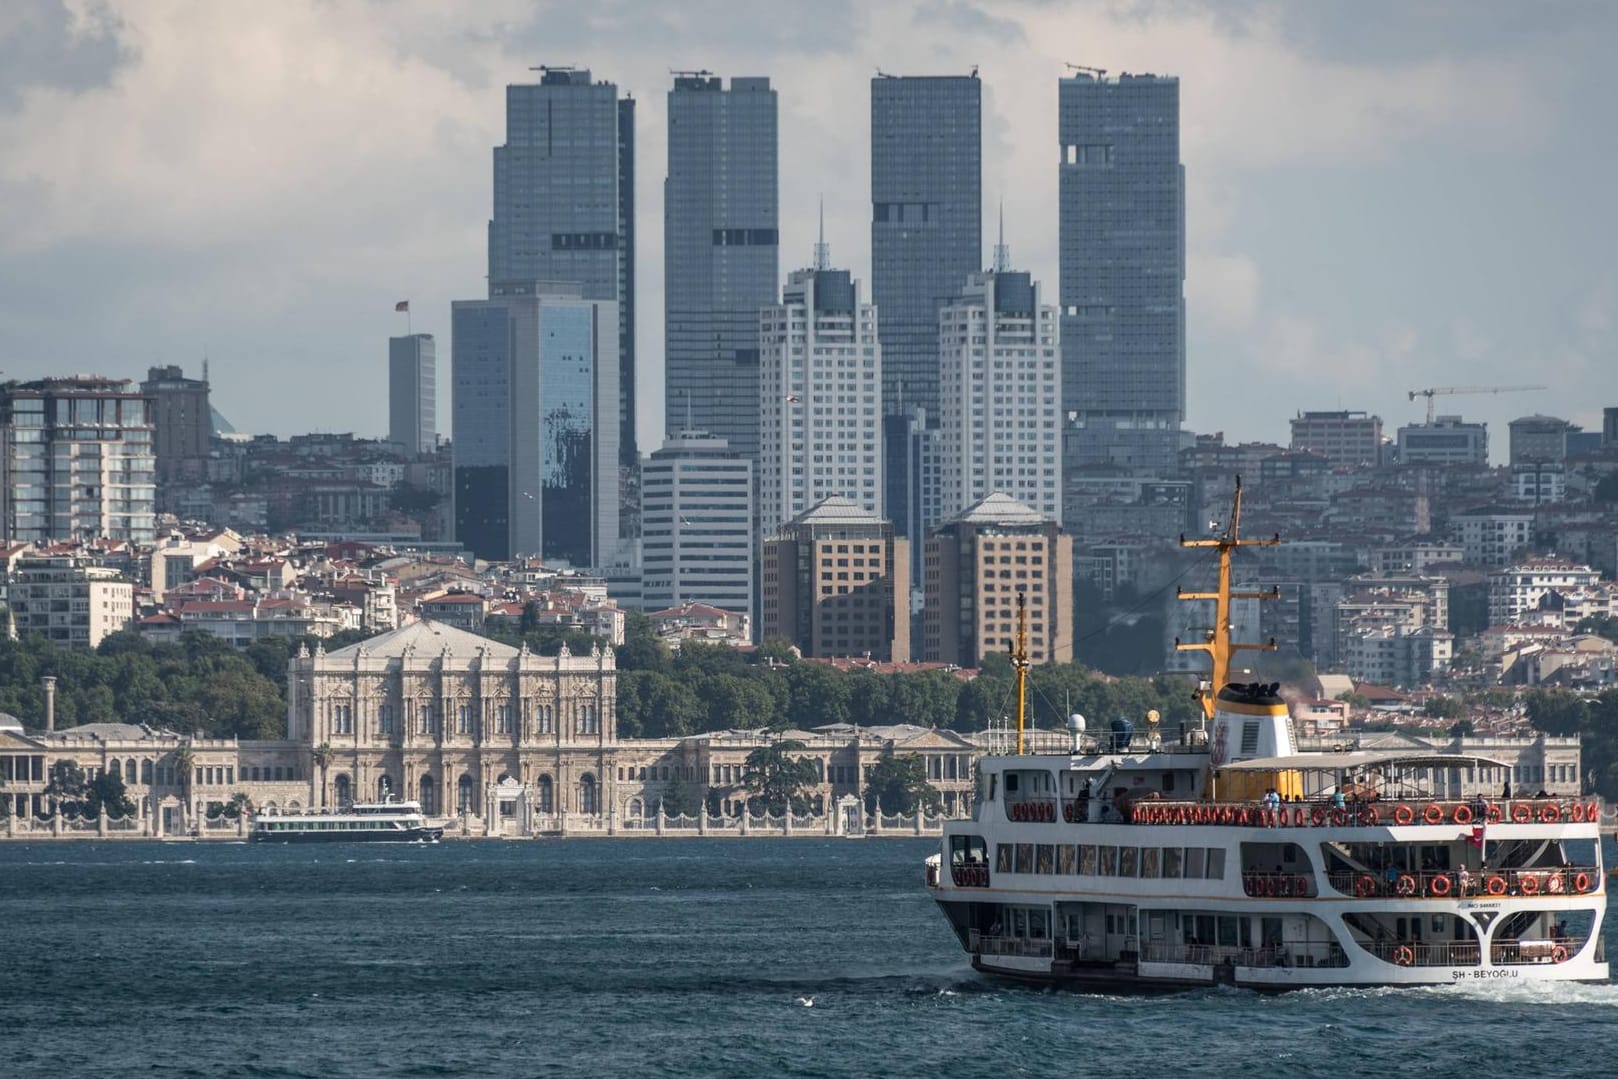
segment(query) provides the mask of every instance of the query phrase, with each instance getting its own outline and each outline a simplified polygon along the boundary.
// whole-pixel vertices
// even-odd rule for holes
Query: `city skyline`
[[[1033,276],[1055,287],[1057,83],[1069,61],[1179,77],[1187,181],[1188,428],[1284,442],[1287,419],[1301,409],[1366,408],[1394,429],[1424,414],[1404,393],[1417,387],[1545,382],[1549,391],[1452,399],[1443,410],[1490,423],[1494,460],[1503,459],[1505,420],[1543,412],[1596,428],[1601,404],[1618,397],[1618,279],[1610,265],[1615,230],[1598,191],[1616,153],[1599,119],[1600,52],[1618,17],[1597,5],[1565,5],[1549,12],[1436,3],[1362,20],[1353,5],[1167,5],[1103,12],[1085,6],[922,4],[805,13],[780,4],[745,13],[608,4],[590,14],[548,4],[476,11],[452,27],[428,5],[400,4],[380,30],[362,7],[285,4],[243,20],[201,6],[104,4],[72,19],[44,2],[0,15],[0,136],[16,149],[0,167],[7,245],[0,253],[0,339],[8,378],[86,371],[138,379],[148,366],[178,362],[191,374],[210,356],[215,405],[243,431],[386,430],[383,338],[399,334],[392,303],[411,298],[418,332],[446,334],[450,299],[483,293],[488,148],[501,143],[503,87],[532,80],[535,62],[587,64],[637,100],[639,431],[642,449],[661,443],[663,98],[672,66],[770,78],[780,97],[782,244],[808,251],[824,192],[828,238],[856,277],[869,280],[869,80],[873,72],[952,75],[978,64],[983,85],[985,213],[1005,199],[1008,238]],[[1255,391],[1278,407],[1252,409]]]

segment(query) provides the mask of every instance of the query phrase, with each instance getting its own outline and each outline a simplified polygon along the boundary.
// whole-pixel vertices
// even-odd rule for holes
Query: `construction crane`
[[[1434,397],[1439,396],[1478,394],[1495,394],[1509,392],[1544,390],[1547,386],[1539,385],[1514,385],[1510,386],[1481,386],[1435,387],[1419,389],[1408,391],[1408,399],[1413,401],[1419,396],[1426,397],[1426,424],[1431,425],[1434,421]]]
[[[1089,74],[1098,80],[1104,80],[1108,69],[1104,69],[1071,63],[1065,63],[1065,67],[1073,71]]]

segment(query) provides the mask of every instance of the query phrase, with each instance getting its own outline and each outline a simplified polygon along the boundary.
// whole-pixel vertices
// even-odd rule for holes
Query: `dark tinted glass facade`
[[[665,188],[665,426],[668,433],[692,426],[726,439],[733,452],[750,459],[757,457],[759,441],[759,310],[776,300],[778,281],[778,159],[777,99],[766,78],[733,78],[727,90],[720,77],[678,76],[668,96],[669,172]]]
[[[975,76],[877,77],[871,83],[872,299],[877,308],[883,359],[884,414],[893,414],[915,405],[937,416],[939,308],[961,292],[968,275],[981,269],[981,84]]]
[[[487,301],[469,301],[452,304],[452,434],[454,449],[454,503],[456,539],[480,558],[499,561],[510,557],[508,487],[510,446],[508,401],[511,336],[507,309],[503,304]]]
[[[1059,95],[1060,306],[1063,359],[1064,463],[1069,467],[1112,462],[1154,469],[1175,468],[1185,404],[1184,185],[1179,145],[1179,84],[1176,78],[1147,75],[1102,79],[1082,75],[1061,80]]]

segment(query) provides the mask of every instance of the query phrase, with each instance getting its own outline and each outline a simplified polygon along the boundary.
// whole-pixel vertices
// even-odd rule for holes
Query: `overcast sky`
[[[643,451],[661,439],[662,191],[670,69],[771,77],[780,99],[782,274],[810,262],[817,196],[824,193],[833,261],[869,278],[869,80],[877,69],[900,74],[964,73],[977,65],[984,83],[984,222],[1002,198],[1013,259],[1056,295],[1056,98],[1064,61],[1182,78],[1182,152],[1187,174],[1189,427],[1284,442],[1295,409],[1375,410],[1393,428],[1423,413],[1404,391],[1421,386],[1545,383],[1547,392],[1441,399],[1441,409],[1488,421],[1498,460],[1510,417],[1545,411],[1598,429],[1602,405],[1618,405],[1618,135],[1609,70],[1618,41],[1618,4],[1561,2],[1066,3],[1000,0],[574,2],[398,0],[5,0],[0,5],[0,368],[8,378],[84,372],[140,378],[152,363],[211,364],[215,405],[244,432],[385,431],[386,336],[405,331],[393,302],[411,299],[415,329],[439,336],[441,401],[448,401],[449,301],[483,295],[493,146],[503,139],[503,87],[540,63],[584,65],[638,98],[640,432]]]

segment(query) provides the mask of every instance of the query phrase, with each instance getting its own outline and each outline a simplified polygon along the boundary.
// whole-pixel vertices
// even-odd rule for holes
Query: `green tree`
[[[940,795],[927,779],[925,760],[917,754],[895,757],[891,750],[884,750],[877,762],[869,769],[864,799],[867,813],[879,810],[888,815],[915,813],[919,807],[932,815],[938,813],[941,807]]]
[[[87,814],[98,816],[103,809],[112,817],[127,818],[133,816],[136,810],[135,804],[128,796],[124,781],[116,771],[106,770],[87,783],[85,788],[84,809]]]
[[[1423,714],[1429,718],[1450,719],[1458,719],[1465,715],[1466,709],[1462,703],[1454,698],[1446,696],[1435,696],[1427,700],[1423,706]]]
[[[87,781],[84,771],[76,762],[69,759],[62,759],[53,763],[49,771],[47,785],[44,792],[50,800],[56,812],[64,812],[82,816],[86,814],[85,799],[87,792]]]
[[[312,760],[319,772],[320,778],[320,808],[326,808],[327,772],[335,756],[335,752],[329,743],[323,742],[311,749]]]
[[[662,796],[663,810],[666,816],[694,816],[701,812],[707,795],[706,785],[684,778],[683,769],[676,769],[676,775],[666,788]]]
[[[642,612],[630,610],[625,613],[624,643],[615,650],[619,671],[651,671],[668,672],[673,666],[672,653],[666,644],[656,637],[654,626],[650,618]]]
[[[790,755],[805,751],[805,745],[799,741],[787,739],[775,741],[750,752],[744,763],[743,785],[753,795],[749,804],[773,814],[781,814],[789,809],[796,813],[804,813],[809,805],[803,789],[817,782],[817,772],[813,761]]]
[[[1527,716],[1535,728],[1550,735],[1568,736],[1580,734],[1588,717],[1588,708],[1584,700],[1565,690],[1544,690],[1537,689],[1529,691],[1525,699]]]

